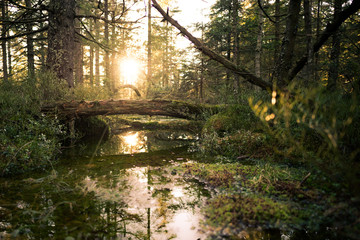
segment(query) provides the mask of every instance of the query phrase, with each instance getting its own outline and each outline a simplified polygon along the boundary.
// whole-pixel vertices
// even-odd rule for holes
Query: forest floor
[[[223,160],[216,163],[188,163],[174,167],[177,173],[189,178],[195,178],[203,182],[217,193],[207,202],[203,210],[206,217],[205,224],[209,231],[216,232],[222,236],[238,236],[232,239],[246,239],[248,233],[244,230],[251,228],[268,229],[279,229],[293,232],[292,239],[345,239],[359,239],[359,198],[349,198],[349,194],[336,183],[332,181],[320,172],[310,172],[306,168],[298,166],[290,166],[267,161],[254,159],[241,162],[227,162]],[[302,236],[306,230],[307,238]],[[293,236],[300,233],[300,237]]]
[[[342,175],[340,170],[330,173],[310,155],[284,154],[286,150],[284,146],[277,142],[265,131],[261,129],[259,123],[246,107],[241,106],[213,116],[209,118],[202,129],[201,140],[196,144],[195,149],[201,152],[201,158],[215,157],[215,161],[211,163],[194,162],[176,166],[174,170],[185,177],[195,178],[204,183],[216,193],[207,203],[203,210],[206,217],[204,224],[209,231],[213,231],[227,239],[249,239],[249,232],[245,229],[277,229],[289,233],[290,239],[360,239],[360,199],[346,182],[346,177]],[[309,160],[303,157],[309,155]]]

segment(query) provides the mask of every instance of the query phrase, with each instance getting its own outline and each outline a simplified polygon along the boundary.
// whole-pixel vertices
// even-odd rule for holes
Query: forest
[[[0,0],[1,11],[0,110],[0,239],[282,239],[360,239],[360,0],[66,0]]]

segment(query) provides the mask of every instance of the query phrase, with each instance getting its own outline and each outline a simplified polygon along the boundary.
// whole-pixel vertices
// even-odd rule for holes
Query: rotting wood
[[[179,101],[163,100],[105,100],[103,101],[82,101],[60,102],[44,105],[41,110],[44,113],[54,113],[61,117],[69,118],[78,117],[87,117],[99,115],[109,115],[132,114],[156,116],[154,115],[167,116],[185,119],[204,119],[204,112],[213,113],[217,113],[221,107],[217,106],[199,105]]]

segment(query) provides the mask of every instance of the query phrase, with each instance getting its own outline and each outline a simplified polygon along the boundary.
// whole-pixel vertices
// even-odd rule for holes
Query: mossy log
[[[148,115],[153,116],[158,115],[186,119],[196,120],[204,118],[204,113],[208,113],[213,114],[219,111],[219,106],[212,106],[197,104],[192,104],[180,101],[162,100],[104,100],[102,101],[82,101],[60,102],[45,105],[41,108],[43,113],[54,113],[61,117],[72,118],[81,117],[79,118],[101,115],[112,115],[129,114]]]

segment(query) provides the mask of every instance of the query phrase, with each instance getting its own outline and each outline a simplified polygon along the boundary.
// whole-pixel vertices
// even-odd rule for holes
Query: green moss
[[[90,118],[85,118],[77,119],[75,122],[75,129],[79,132],[80,136],[85,137],[98,137],[103,136],[105,139],[109,137],[110,131],[110,129],[108,125],[104,120],[99,117],[88,117]]]
[[[212,227],[220,226],[225,227],[230,225],[237,226],[244,224],[248,225],[257,226],[278,227],[282,227],[293,219],[293,212],[291,209],[291,204],[266,197],[260,197],[256,195],[235,194],[237,193],[229,195],[225,194],[220,194],[208,201],[208,206],[204,211],[207,218],[206,220],[206,224]]]
[[[260,121],[256,117],[253,113],[251,109],[248,105],[232,105],[228,106],[219,113],[210,117],[207,121],[203,128],[203,132],[206,133],[214,131],[218,134],[221,134],[225,132],[229,133],[234,132],[241,129],[246,130],[254,130],[259,128]]]
[[[203,163],[189,163],[178,166],[177,171],[185,176],[194,177],[202,181],[217,192],[206,204],[204,211],[206,218],[204,226],[212,229],[216,228],[221,229],[228,228],[239,229],[239,226],[258,226],[264,228],[301,228],[305,227],[314,230],[323,224],[330,221],[334,217],[324,218],[325,211],[337,200],[333,196],[334,189],[328,188],[331,183],[327,180],[319,173],[313,173],[319,175],[309,177],[303,184],[299,185],[308,173],[308,169],[291,167],[284,165],[257,160],[252,162],[252,164],[230,163],[205,164]]]

